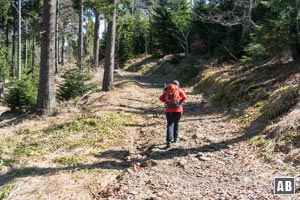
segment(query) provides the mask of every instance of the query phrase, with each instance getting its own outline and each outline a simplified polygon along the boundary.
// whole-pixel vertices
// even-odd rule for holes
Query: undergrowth
[[[47,155],[57,152],[64,153],[68,153],[80,149],[91,148],[96,150],[109,148],[113,144],[112,139],[121,137],[120,131],[125,124],[132,119],[131,117],[119,115],[119,114],[108,113],[100,116],[96,116],[92,114],[77,115],[71,122],[65,123],[58,122],[46,129],[42,130],[37,130],[25,128],[18,131],[17,135],[0,138],[0,143],[2,144],[0,147],[0,172],[4,170],[7,167],[13,165],[19,165],[29,160],[42,158]],[[59,157],[54,160],[55,163],[59,163],[65,165],[76,165],[83,161],[78,155],[69,155],[64,157]]]
[[[0,189],[0,199],[4,199],[9,196],[9,195],[11,192],[15,187],[15,185],[13,184],[6,184],[8,185],[1,186]]]

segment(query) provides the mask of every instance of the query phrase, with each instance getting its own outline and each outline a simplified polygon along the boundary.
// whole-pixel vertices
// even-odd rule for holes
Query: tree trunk
[[[7,21],[6,28],[6,43],[5,41],[7,50],[6,53],[6,59],[8,62],[9,56],[9,52],[8,54],[9,46],[9,24]]]
[[[27,39],[28,35],[27,37],[28,28],[27,30],[27,25],[26,25],[24,37],[25,43],[24,41],[25,45],[24,43],[25,55],[24,67],[27,71],[28,57],[28,45],[27,41],[28,43]]]
[[[252,12],[253,4],[253,0],[249,0],[249,3],[248,8],[247,6],[245,13],[246,11],[245,15],[244,24],[242,32],[242,38],[244,38],[249,32],[251,27],[252,19]]]
[[[131,14],[131,16],[134,16],[135,12],[135,0],[132,0]]]
[[[16,14],[14,14],[13,27],[12,46],[13,44],[12,49],[11,65],[11,76],[14,80],[15,74],[15,61],[16,45],[16,16],[17,18]],[[15,5],[16,7],[16,3],[15,1]]]
[[[35,61],[35,33],[33,33],[32,40],[32,53],[31,51],[32,55],[32,73],[34,73]]]
[[[57,63],[60,64],[60,41],[58,37],[57,42]]]
[[[149,42],[149,38],[147,37],[145,37],[145,54],[148,55],[148,50]]]
[[[61,65],[64,66],[64,49],[65,37],[66,36],[62,35],[62,39],[61,50]]]
[[[113,74],[114,70],[115,52],[115,42],[116,22],[116,12],[114,9],[113,15],[108,24],[107,31],[107,37],[105,53],[105,63],[104,67],[105,71],[104,72],[102,90],[105,91],[109,91],[113,89]],[[114,6],[116,5],[116,0],[110,0],[110,4]]]
[[[38,92],[37,105],[37,113],[41,115],[50,115],[54,114],[56,110],[55,95],[54,81],[55,59],[55,29],[56,21],[55,23],[56,15],[56,0],[44,0],[43,11],[43,25],[41,45],[41,58],[39,86]]]
[[[94,39],[93,56],[93,68],[97,68],[98,67],[99,55],[99,37],[100,21],[100,14],[97,13],[96,15],[95,24],[94,35]]]
[[[55,19],[56,17],[55,22],[56,22],[55,25],[55,74],[58,73],[58,0],[56,0],[56,14]]]
[[[21,12],[22,14],[21,9],[21,0],[19,0],[18,3],[18,72],[17,77],[20,81],[21,77],[21,48],[22,42],[21,44],[22,36],[22,21],[21,21],[22,19]]]
[[[104,32],[106,35],[107,31],[107,27],[108,25],[107,20],[104,19]]]
[[[83,0],[78,1],[80,2],[79,19],[79,25],[78,42],[78,64],[77,62],[78,67],[82,70],[82,60],[83,44]]]
[[[297,19],[298,13],[298,0],[290,0],[290,9],[291,7],[290,16],[291,20],[290,27],[290,45],[291,53],[293,60],[299,62],[300,60],[300,42],[298,38],[298,23]]]
[[[2,82],[0,90],[0,97],[4,98],[2,97],[4,97],[5,89],[5,78],[6,77],[2,76]]]

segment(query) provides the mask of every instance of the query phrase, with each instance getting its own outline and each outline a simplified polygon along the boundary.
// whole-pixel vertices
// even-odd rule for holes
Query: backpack
[[[180,97],[179,93],[179,89],[178,85],[174,84],[170,83],[172,84],[168,84],[165,89],[165,98],[166,104],[168,108],[174,108],[179,107]]]

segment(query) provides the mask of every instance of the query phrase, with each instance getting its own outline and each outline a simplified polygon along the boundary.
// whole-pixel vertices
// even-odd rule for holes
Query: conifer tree
[[[153,13],[151,26],[153,38],[153,42],[154,48],[155,48],[160,51],[164,54],[173,53],[176,48],[176,41],[177,41],[173,33],[174,33],[175,25],[172,21],[171,5],[171,1],[167,0],[158,0],[160,1],[156,1],[153,9],[154,13]]]

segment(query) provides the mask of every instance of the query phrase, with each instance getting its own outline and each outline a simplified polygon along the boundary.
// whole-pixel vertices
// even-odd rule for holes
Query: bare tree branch
[[[220,10],[215,13],[205,13],[195,12],[193,13],[195,18],[200,20],[203,22],[214,23],[222,25],[228,27],[239,25],[247,26],[248,23],[253,24],[253,22],[251,18],[251,10],[253,5],[253,0],[235,0],[233,7],[231,10]]]

